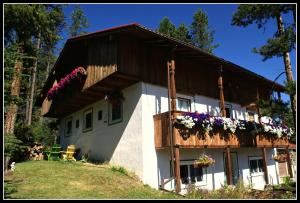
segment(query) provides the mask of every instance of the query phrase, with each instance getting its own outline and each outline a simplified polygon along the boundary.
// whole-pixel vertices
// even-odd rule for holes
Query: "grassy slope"
[[[28,161],[21,163],[16,163],[16,169],[11,176],[5,176],[5,180],[12,184],[15,187],[17,191],[10,194],[10,198],[17,199],[21,198],[22,199],[167,199],[182,198],[177,195],[155,190],[147,186],[145,186],[132,175],[126,175],[119,172],[113,172],[108,165],[87,165],[78,162],[76,163],[57,161]]]

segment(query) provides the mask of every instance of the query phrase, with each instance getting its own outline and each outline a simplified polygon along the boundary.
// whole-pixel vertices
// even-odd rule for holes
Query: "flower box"
[[[275,160],[275,161],[280,163],[288,161],[287,160],[287,155],[285,154],[277,154],[277,155],[272,158]]]

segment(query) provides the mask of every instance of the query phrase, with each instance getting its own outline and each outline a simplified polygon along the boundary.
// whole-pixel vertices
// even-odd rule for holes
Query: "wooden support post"
[[[220,97],[220,103],[221,115],[224,117],[226,117],[225,103],[224,99],[223,84],[222,74],[223,70],[222,69],[222,65],[220,68],[218,80],[219,91]]]
[[[229,185],[233,185],[232,172],[232,170],[231,155],[229,146],[227,147],[226,148],[226,159],[225,157],[226,161],[226,174],[227,184]]]
[[[269,184],[268,174],[267,165],[266,150],[266,149],[264,146],[262,149],[263,166],[264,173],[265,183],[268,184]]]
[[[287,163],[288,171],[290,178],[293,178],[292,165],[290,157],[290,155],[288,147],[286,149],[286,153]]]
[[[256,108],[258,116],[259,123],[261,123],[261,116],[259,106],[260,95],[259,94],[259,90],[260,89],[256,88]]]
[[[172,127],[172,138],[174,146],[175,146],[174,151],[174,161],[175,181],[176,191],[178,194],[181,190],[180,173],[180,161],[179,148],[177,138],[174,132],[174,127]],[[169,93],[170,91],[171,105],[171,112],[172,124],[174,123],[175,117],[174,112],[175,114],[176,108],[176,95],[175,76],[175,60],[172,58],[170,65],[169,72],[170,76],[170,88]]]

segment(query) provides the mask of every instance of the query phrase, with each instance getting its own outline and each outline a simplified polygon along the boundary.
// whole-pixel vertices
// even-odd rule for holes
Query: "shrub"
[[[28,154],[27,151],[27,146],[19,139],[13,134],[8,134],[4,136],[4,155],[10,157],[10,160],[12,160],[16,162],[25,160],[26,159]]]

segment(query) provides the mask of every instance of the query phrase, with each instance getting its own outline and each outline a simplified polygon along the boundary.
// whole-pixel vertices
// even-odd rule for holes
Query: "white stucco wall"
[[[62,119],[60,123],[60,137],[62,146],[65,148],[70,144],[74,144],[81,149],[81,154],[89,152],[91,158],[96,160],[107,161],[123,166],[130,170],[133,170],[141,179],[143,174],[143,157],[142,155],[143,151],[141,143],[142,143],[142,120],[141,83],[136,83],[122,91],[125,98],[123,105],[123,121],[119,123],[111,125],[108,125],[108,103],[104,100],[99,101]],[[83,111],[92,107],[93,109],[93,131],[82,132],[83,116]],[[72,134],[69,138],[64,136],[65,122],[66,118],[68,118],[72,115]],[[102,110],[103,118],[100,122],[97,117],[98,110]],[[79,119],[79,128],[75,128],[76,119]]]
[[[210,155],[215,159],[216,163],[211,166],[206,168],[206,170],[203,175],[203,181],[198,186],[205,189],[211,190],[220,188],[226,183],[224,157],[225,150],[223,149],[180,149],[180,160],[181,164],[192,163],[198,156],[204,152]],[[263,173],[259,173],[254,175],[250,174],[249,165],[249,157],[262,157],[262,153],[261,149],[253,148],[239,148],[237,149],[231,149],[231,153],[232,152],[237,154],[238,170],[239,178],[243,180],[246,185],[252,184],[253,188],[259,189],[263,189],[265,184],[264,175]],[[158,150],[158,164],[159,170],[158,172],[161,179],[167,180],[170,176],[170,158],[168,150]],[[272,154],[274,154],[274,149],[267,149],[267,156],[268,170],[269,180],[270,184],[278,184],[278,177],[275,162],[272,158]],[[174,181],[172,181],[166,185],[165,188],[170,190],[174,189]],[[181,185],[183,192],[185,192],[187,185]]]
[[[113,125],[108,125],[108,103],[104,100],[99,101],[60,120],[60,137],[61,143],[64,148],[71,144],[74,144],[81,149],[81,154],[89,152],[91,158],[102,161],[108,161],[125,167],[130,170],[134,171],[141,179],[143,183],[155,188],[158,188],[162,179],[166,179],[170,177],[170,160],[169,151],[165,150],[156,150],[154,140],[154,128],[153,115],[168,111],[168,96],[167,88],[140,82],[138,82],[122,91],[125,98],[123,105],[123,121]],[[207,149],[207,152],[214,156],[216,163],[214,166],[208,168],[205,177],[206,182],[201,186],[208,189],[213,189],[220,188],[225,180],[222,149]],[[219,100],[197,95],[183,95],[179,93],[177,96],[187,98],[191,100],[191,111],[207,112],[213,115],[218,115],[219,109]],[[248,156],[260,155],[262,150],[250,148],[251,149],[232,149],[238,153],[238,158],[241,176],[245,182],[249,182],[249,175]],[[82,132],[83,116],[83,112],[92,107],[93,109],[93,129],[88,132]],[[180,155],[181,159],[195,159],[200,153],[201,149],[180,149]],[[233,118],[247,119],[246,109],[237,104],[232,104]],[[269,173],[273,178],[273,182],[277,181],[276,176],[276,168],[271,159],[271,154],[272,150],[268,150],[268,167]],[[72,134],[69,138],[64,136],[65,126],[65,122],[68,117],[72,117]],[[103,118],[100,122],[97,118],[98,110],[102,110]],[[75,128],[75,121],[79,119],[79,128]],[[171,182],[166,187],[170,187],[175,184]]]
[[[144,183],[158,189],[162,179],[168,179],[170,176],[170,154],[169,150],[155,150],[154,139],[154,128],[153,115],[168,111],[168,95],[167,88],[145,83],[142,83],[142,104],[143,118],[142,122],[143,142],[143,159]],[[222,149],[209,149],[206,151],[210,153],[215,157],[217,164],[214,166],[207,169],[207,184],[202,186],[208,189],[213,189],[220,188],[222,183],[224,184],[224,178],[223,153]],[[212,115],[219,115],[220,110],[219,107],[219,100],[199,95],[184,95],[177,92],[177,97],[183,97],[191,100],[191,111],[197,111],[200,113],[209,113]],[[242,168],[239,171],[246,184],[251,180],[250,176],[248,160],[248,156],[261,155],[261,150],[250,148],[248,149],[236,149],[232,151],[238,152],[238,161]],[[245,108],[243,108],[238,104],[224,102],[232,105],[232,117],[236,119],[248,119],[248,115]],[[271,159],[272,149],[266,151],[269,157],[268,164],[269,175],[272,177],[274,184],[277,180],[275,162]],[[181,159],[195,159],[201,150],[190,149],[186,150],[180,149],[180,155]],[[175,184],[171,182],[166,187],[170,187]],[[255,113],[255,120],[258,121],[257,115]]]

